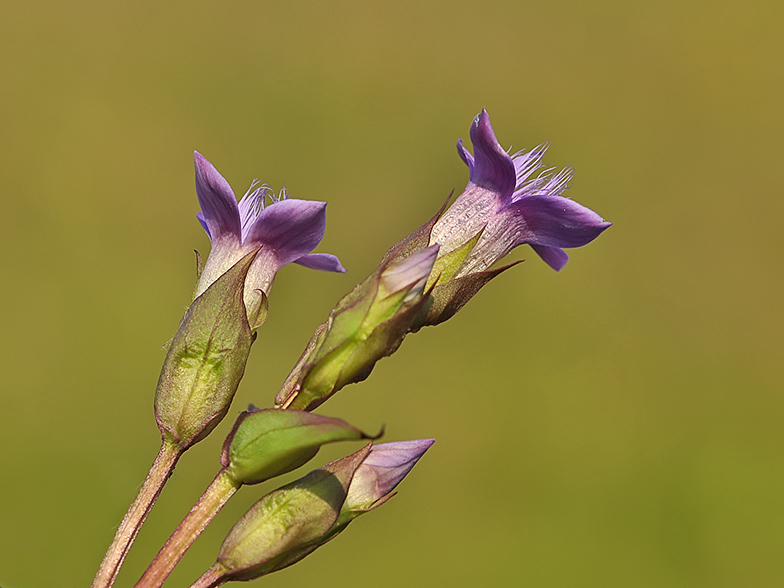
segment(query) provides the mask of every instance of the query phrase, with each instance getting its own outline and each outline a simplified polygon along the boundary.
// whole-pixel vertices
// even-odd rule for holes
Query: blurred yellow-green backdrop
[[[3,2],[0,35],[0,166],[3,218],[1,268],[0,584],[3,588],[86,587],[160,444],[151,405],[164,350],[189,300],[195,276],[192,249],[207,253],[208,241],[195,219],[192,152],[198,148],[242,194],[255,176],[297,198],[328,200],[328,230],[320,250],[339,255],[349,274],[323,274],[295,266],[282,270],[272,292],[270,318],[261,333],[231,415],[249,403],[267,407],[312,332],[339,297],[371,271],[386,248],[434,213],[452,189],[461,191],[469,176],[454,147],[477,112],[486,107],[502,145],[520,150],[550,140],[546,163],[577,169],[570,195],[616,224],[556,274],[525,247],[511,256],[528,260],[489,285],[451,322],[414,335],[363,384],[347,388],[320,410],[371,431],[385,423],[387,440],[435,436],[437,443],[400,488],[400,495],[299,565],[251,584],[271,587],[338,586],[736,587],[784,585],[784,420],[781,161],[784,150],[784,6],[779,1],[737,2],[508,1],[466,2],[47,1]],[[129,587],[217,471],[219,445],[231,425],[230,416],[213,436],[185,455],[131,551],[117,586]],[[227,529],[270,485],[243,489],[195,545],[169,582],[185,587],[212,563]],[[315,465],[359,447],[346,445],[321,452]]]

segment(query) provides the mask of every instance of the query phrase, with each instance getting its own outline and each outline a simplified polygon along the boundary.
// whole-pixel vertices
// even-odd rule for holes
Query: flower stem
[[[129,508],[118,529],[111,544],[104,557],[93,581],[91,588],[110,588],[114,583],[121,566],[138,532],[153,506],[182,453],[182,449],[170,439],[164,438],[161,448],[135,499]]]
[[[191,586],[190,588],[217,588],[227,581],[223,575],[225,570],[220,565],[216,563],[195,582]]]
[[[236,481],[222,469],[198,501],[186,516],[158,553],[134,588],[160,588],[166,579],[191,545],[213,519],[229,499],[239,488],[241,484]],[[204,584],[204,586],[218,586],[219,584]],[[215,575],[216,580],[220,577]]]

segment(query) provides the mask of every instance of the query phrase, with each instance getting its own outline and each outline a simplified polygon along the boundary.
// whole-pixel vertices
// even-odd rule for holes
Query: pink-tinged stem
[[[223,575],[225,571],[217,562],[216,564],[201,576],[196,582],[192,584],[190,588],[216,588],[224,584],[227,580]]]
[[[114,583],[125,558],[142,525],[147,517],[182,453],[182,449],[170,440],[164,439],[160,450],[134,501],[130,507],[117,530],[113,540],[103,559],[90,588],[110,588]]]
[[[135,588],[160,588],[166,579],[191,545],[213,519],[229,499],[241,485],[234,480],[223,470],[217,476],[170,537],[135,586]],[[204,586],[217,586],[220,584],[204,584]]]

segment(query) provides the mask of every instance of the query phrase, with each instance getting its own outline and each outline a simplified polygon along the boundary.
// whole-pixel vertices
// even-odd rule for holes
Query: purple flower
[[[435,441],[434,439],[415,440],[385,443],[373,446],[369,454],[356,471],[350,485],[341,515],[343,521],[378,507],[391,497],[393,491]]]
[[[285,189],[276,197],[270,189],[254,180],[246,194],[238,202],[229,184],[201,154],[194,152],[196,188],[202,211],[196,215],[211,240],[211,251],[200,277],[194,296],[200,295],[222,274],[248,253],[260,249],[248,273],[245,284],[245,302],[249,309],[260,302],[259,290],[268,293],[277,272],[284,265],[293,262],[310,268],[338,272],[345,272],[337,257],[323,253],[310,254],[323,238],[326,223],[325,202],[289,199]]]
[[[543,145],[527,153],[522,151],[511,156],[498,144],[487,113],[484,109],[474,120],[469,132],[474,150],[474,157],[464,147],[460,139],[457,145],[459,155],[470,169],[470,180],[465,190],[435,224],[429,242],[441,244],[440,258],[461,247],[483,230],[480,238],[454,276],[458,277],[484,271],[519,245],[529,244],[542,259],[558,272],[569,259],[563,248],[580,247],[590,242],[611,225],[594,212],[562,195],[572,177],[571,167],[553,174],[553,168],[543,169],[542,158],[548,146]]]

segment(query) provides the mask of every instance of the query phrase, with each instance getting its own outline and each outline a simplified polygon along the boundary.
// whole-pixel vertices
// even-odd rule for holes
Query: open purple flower
[[[200,295],[220,276],[244,256],[255,250],[259,251],[248,273],[245,284],[245,303],[249,310],[254,306],[258,306],[261,296],[258,291],[268,293],[277,272],[282,266],[292,262],[314,269],[337,272],[345,272],[337,257],[327,254],[311,253],[323,238],[326,222],[325,202],[290,199],[284,189],[278,197],[265,185],[258,186],[255,180],[245,195],[238,202],[229,184],[201,154],[194,152],[196,188],[201,210],[196,216],[211,239],[211,251],[199,279],[195,295]]]
[[[547,147],[543,145],[527,153],[522,151],[511,156],[498,144],[487,113],[484,109],[473,121],[470,132],[474,155],[467,151],[459,139],[457,146],[459,155],[470,169],[470,180],[465,190],[435,224],[430,237],[430,244],[441,243],[440,256],[444,256],[464,245],[481,232],[481,236],[466,258],[454,278],[484,271],[519,245],[529,244],[546,263],[559,272],[569,259],[564,249],[586,245],[611,225],[594,212],[562,195],[573,174],[569,167],[553,175],[552,168],[535,173],[543,168],[542,159]]]

